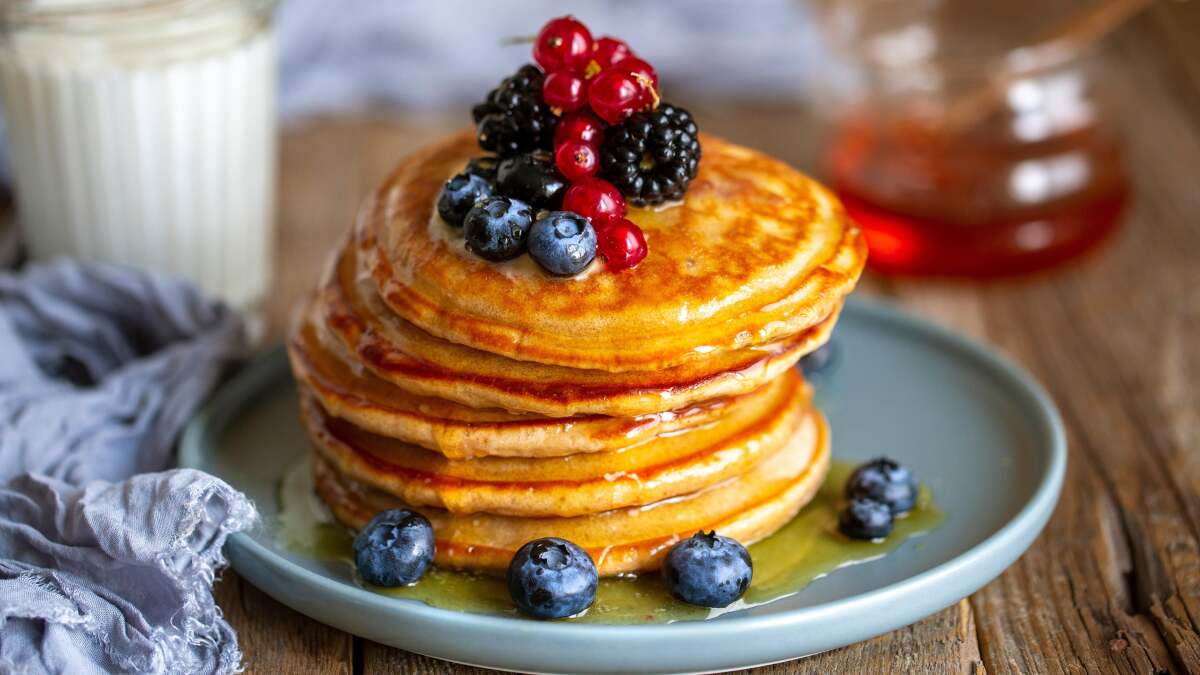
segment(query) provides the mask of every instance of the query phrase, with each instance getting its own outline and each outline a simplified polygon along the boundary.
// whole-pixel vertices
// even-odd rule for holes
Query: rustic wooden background
[[[988,343],[1020,361],[1042,381],[1060,406],[1069,431],[1071,458],[1062,500],[1044,535],[1023,558],[998,579],[962,602],[908,628],[833,652],[755,671],[761,673],[1107,673],[1200,672],[1200,147],[1200,6],[1195,2],[1163,1],[1122,29],[1103,48],[1107,80],[1126,119],[1137,198],[1123,229],[1102,249],[1072,267],[1033,279],[990,284],[942,283],[866,278],[861,292],[888,297],[918,313]],[[314,282],[326,252],[349,222],[357,202],[403,154],[462,123],[464,114],[393,120],[325,121],[286,131],[282,151],[278,281],[267,310],[272,333],[278,336],[295,299]],[[218,586],[218,600],[240,636],[250,673],[482,673],[368,642],[315,622],[278,604],[229,571]],[[772,153],[802,167],[811,167],[822,129],[804,111],[776,105],[692,105],[705,129]]]

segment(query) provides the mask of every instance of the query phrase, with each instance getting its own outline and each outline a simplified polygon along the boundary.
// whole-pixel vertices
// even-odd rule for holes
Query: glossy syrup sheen
[[[594,605],[582,615],[566,620],[575,622],[624,624],[655,623],[712,618],[726,612],[764,604],[798,592],[813,581],[844,566],[874,560],[898,548],[904,542],[933,530],[946,517],[937,507],[929,490],[922,485],[916,509],[898,521],[892,534],[882,542],[854,541],[836,532],[837,505],[842,485],[854,465],[836,461],[817,497],[790,522],[772,536],[750,547],[754,568],[753,582],[743,599],[728,608],[712,609],[692,606],[673,599],[665,591],[658,574],[601,579]],[[334,521],[313,493],[311,472],[307,458],[287,470],[279,489],[279,526],[277,536],[280,545],[298,554],[324,560],[340,561],[352,568],[351,533]],[[517,615],[502,579],[432,568],[420,582],[411,586],[393,589],[364,586],[384,595],[420,601],[435,607],[468,612]]]

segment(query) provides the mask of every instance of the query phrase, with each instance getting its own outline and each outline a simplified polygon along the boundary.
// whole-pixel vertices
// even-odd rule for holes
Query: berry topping
[[[600,69],[607,68],[633,56],[633,52],[624,41],[608,36],[595,39],[592,58]]]
[[[626,211],[625,201],[618,190],[608,182],[598,179],[591,179],[578,182],[568,189],[563,200],[563,208],[581,215],[588,219],[598,230],[623,217]]]
[[[550,161],[549,157],[541,153],[531,153],[503,159],[497,170],[497,188],[499,193],[524,201],[537,210],[549,210],[559,208],[566,185],[565,180]]]
[[[496,173],[500,159],[497,156],[488,156],[476,157],[469,160],[465,172],[485,179],[490,183],[494,183],[496,177]]]
[[[597,245],[596,232],[585,217],[569,211],[553,211],[543,215],[533,225],[529,233],[528,246],[530,254],[543,269],[557,276],[572,276],[584,270],[595,257]]]
[[[455,176],[445,183],[438,197],[437,208],[439,215],[449,224],[456,227],[462,226],[463,220],[467,213],[477,202],[493,195],[493,189],[490,183],[484,178],[471,173],[460,173]]]
[[[887,504],[868,498],[854,498],[845,505],[840,513],[838,524],[839,530],[846,536],[857,539],[870,540],[882,539],[891,533],[893,525],[893,515]]]
[[[600,72],[591,82],[588,92],[589,103],[595,114],[608,123],[615,124],[632,114],[641,107],[642,95],[642,86],[634,76],[618,67],[613,67]]]
[[[542,99],[543,73],[535,66],[528,64],[523,66],[513,75],[505,79],[489,93],[485,101],[475,106],[472,112],[477,128],[478,143],[485,151],[494,152],[502,156],[508,156],[537,149],[550,149],[558,119]]]
[[[570,15],[550,20],[544,25],[537,35],[533,49],[533,58],[548,73],[564,71],[584,72],[593,54],[593,39],[587,27]]]
[[[431,524],[423,515],[404,509],[392,509],[377,514],[356,536],[353,543],[354,558],[359,575],[368,583],[379,586],[390,587],[401,586],[414,583],[422,577],[434,557],[435,545]]]
[[[596,148],[592,145],[577,141],[569,141],[558,146],[555,154],[556,166],[561,174],[570,182],[575,183],[585,180],[594,175],[599,167],[599,157]]]
[[[669,592],[678,599],[691,604],[713,608],[726,607],[744,595],[752,580],[753,566],[749,553],[743,545],[731,538],[710,533],[698,532],[690,538],[675,544],[668,553],[662,565],[662,575]]]
[[[604,124],[590,112],[580,111],[563,117],[557,126],[554,139],[555,148],[568,141],[580,141],[598,148],[602,145],[604,136]]]
[[[637,225],[626,219],[622,218],[602,228],[599,234],[599,253],[604,257],[609,268],[615,270],[630,268],[635,266],[645,258],[648,249],[642,231]]]
[[[866,498],[886,504],[893,515],[902,515],[912,510],[916,504],[918,493],[918,484],[912,472],[906,467],[886,457],[880,457],[863,464],[856,468],[845,483],[845,495],[847,499]]]
[[[658,95],[659,81],[657,73],[649,63],[637,57],[630,57],[616,64],[615,69],[631,74],[638,83],[641,90],[641,95],[639,100],[640,108],[651,108],[656,106],[659,99]]]
[[[625,219],[626,203],[645,207],[681,199],[697,173],[701,155],[697,126],[687,111],[661,102],[658,74],[651,64],[637,56],[626,42],[608,35],[594,40],[588,28],[572,16],[562,16],[545,23],[534,40],[532,55],[538,65],[526,64],[503,81],[472,109],[479,145],[496,156],[473,159],[464,173],[448,183],[439,197],[438,210],[451,225],[465,223],[476,208],[502,196],[535,212],[563,211],[586,220],[590,227],[554,241],[583,237],[589,244],[556,244],[539,250],[539,262],[552,274],[573,274],[587,265],[598,250],[613,271],[635,266],[648,255],[645,237],[639,226]],[[523,219],[483,210],[465,236],[469,247],[487,259],[504,260],[519,254],[525,240],[504,228]]]
[[[607,130],[601,154],[602,168],[601,175],[617,186],[630,203],[641,206],[659,204],[666,201],[680,199],[697,172],[701,154],[697,128],[687,110],[663,103],[657,110],[635,114],[619,125]]]
[[[533,221],[533,210],[528,204],[513,198],[493,196],[477,204],[467,213],[463,223],[466,247],[480,257],[495,262],[513,259],[525,252],[526,239]]]
[[[565,71],[556,71],[545,76],[542,93],[545,103],[561,112],[574,112],[587,105],[587,82],[582,75]]]
[[[544,538],[528,542],[518,550],[510,563],[507,573],[507,585],[511,598],[521,611],[536,618],[549,619],[570,617],[588,608],[594,600],[598,583],[598,573],[592,560],[584,550],[574,543],[558,538]]]

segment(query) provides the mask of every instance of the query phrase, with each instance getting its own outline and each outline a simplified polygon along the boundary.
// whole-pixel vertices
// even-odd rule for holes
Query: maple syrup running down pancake
[[[841,307],[840,297],[824,320],[800,334],[776,343],[711,354],[705,359],[654,371],[605,372],[519,361],[436,338],[390,312],[376,297],[370,284],[355,273],[356,251],[371,244],[359,241],[359,246],[344,245],[307,311],[313,313],[308,319],[342,344],[352,360],[380,378],[416,395],[441,398],[477,408],[496,408],[555,416],[595,414],[629,417],[679,409],[716,398],[749,393],[792,367],[800,357],[827,341]]]
[[[435,563],[445,567],[502,575],[515,551],[526,541],[553,535],[571,540],[589,552],[602,576],[656,570],[670,545],[701,530],[714,530],[748,545],[768,536],[788,521],[816,494],[830,466],[827,424],[819,412],[811,409],[787,446],[740,476],[692,494],[651,504],[568,518],[549,517],[531,518],[479,513],[458,515],[442,509],[415,507],[432,522],[436,541]],[[380,510],[406,506],[401,500],[338,473],[321,455],[315,456],[313,468],[317,491],[338,519],[352,528],[360,528]]]
[[[319,452],[339,473],[415,505],[440,507],[456,513],[486,512],[520,516],[573,516],[645,504],[701,490],[726,479],[741,475],[785,446],[808,415],[809,389],[794,372],[772,385],[770,405],[738,410],[717,422],[662,435],[616,451],[551,458],[479,458],[455,461],[424,449],[366,432],[344,421],[328,417],[312,397],[305,396],[302,416]]]
[[[464,132],[428,147],[408,157],[360,210],[359,223],[371,246],[361,262],[383,301],[400,318],[446,340],[513,359],[608,371],[652,371],[772,343],[800,334],[827,319],[853,287],[865,261],[865,242],[834,196],[817,182],[765,155],[701,133],[704,155],[698,174],[681,203],[655,209],[631,208],[627,217],[643,229],[650,254],[634,269],[613,273],[602,269],[563,280],[518,263],[494,263],[458,252],[431,214],[444,180],[479,152],[472,135]]]
[[[328,416],[346,421],[367,432],[430,449],[452,459],[492,456],[507,457],[553,457],[618,450],[656,436],[720,422],[734,413],[756,414],[788,394],[787,377],[781,377],[745,395],[709,400],[679,410],[624,417],[597,415],[552,418],[491,408],[473,408],[439,398],[414,395],[372,374],[359,364],[353,363],[336,340],[321,340],[313,323],[305,320],[294,328],[288,346],[293,370]]]

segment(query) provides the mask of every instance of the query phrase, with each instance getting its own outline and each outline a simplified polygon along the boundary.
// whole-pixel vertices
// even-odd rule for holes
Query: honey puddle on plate
[[[753,584],[741,600],[722,610],[696,607],[675,600],[666,593],[657,574],[601,580],[595,603],[586,613],[566,620],[584,623],[637,624],[709,619],[726,612],[764,604],[796,593],[815,580],[842,567],[876,559],[898,548],[903,542],[931,531],[945,519],[926,487],[922,485],[917,506],[908,516],[898,520],[891,536],[879,543],[851,540],[836,531],[837,506],[842,486],[854,465],[835,461],[827,479],[817,496],[792,521],[770,537],[750,547],[754,569]],[[278,493],[279,508],[277,538],[279,545],[295,553],[322,560],[344,562],[352,575],[351,532],[335,521],[314,493],[310,466],[307,458],[288,469],[281,481]],[[380,594],[420,601],[439,608],[480,613],[517,615],[502,579],[431,568],[420,582],[408,587],[385,589],[365,585],[355,576],[355,582]]]

